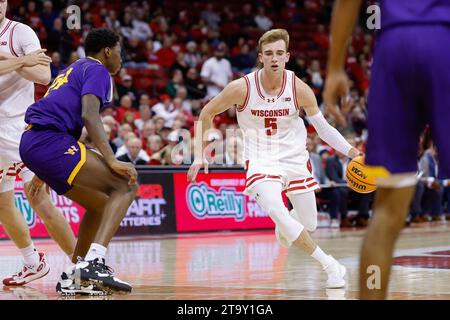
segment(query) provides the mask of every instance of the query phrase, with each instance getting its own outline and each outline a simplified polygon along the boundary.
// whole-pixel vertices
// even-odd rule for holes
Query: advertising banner
[[[24,217],[27,224],[30,229],[30,233],[33,238],[49,237],[49,235],[44,224],[31,207],[25,195],[23,181],[17,180],[15,183],[15,204]],[[57,195],[54,191],[51,191],[51,198],[54,204],[61,212],[70,225],[76,236],[77,235],[80,223],[85,211],[81,206],[66,197]],[[9,238],[0,223],[0,239]]]
[[[175,193],[176,219],[177,231],[182,232],[194,231],[231,230],[241,230],[274,228],[274,225],[268,214],[261,209],[253,198],[243,194],[246,181],[244,172],[212,172],[208,174],[200,173],[197,178],[197,182],[193,183],[187,180],[186,172],[173,173]]]
[[[130,206],[126,215],[122,221],[116,235],[146,235],[166,233],[176,233],[173,181],[171,173],[139,172],[139,188],[136,198]]]

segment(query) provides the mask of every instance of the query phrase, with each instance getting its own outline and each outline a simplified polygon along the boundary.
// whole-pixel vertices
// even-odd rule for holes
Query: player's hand
[[[44,181],[43,181],[35,175],[32,180],[28,183],[26,187],[27,189],[27,196],[29,200],[33,200],[40,192],[44,192],[44,188],[47,194],[50,194],[50,190],[49,186],[44,183]],[[45,184],[45,188],[44,187]]]
[[[329,72],[327,75],[325,83],[325,87],[323,93],[323,98],[326,110],[327,113],[332,115],[340,125],[346,126],[346,122],[345,117],[341,111],[336,107],[337,103],[344,97],[347,95],[348,89],[348,78],[345,72],[343,71]]]
[[[205,174],[208,174],[208,162],[205,160],[202,159],[198,160],[196,158],[190,167],[187,174],[188,180],[194,182],[199,171],[203,166],[204,168]]]
[[[352,159],[358,156],[363,156],[364,154],[359,150],[355,148],[351,148],[353,149],[350,149],[348,156]]]
[[[130,186],[135,185],[137,182],[137,172],[134,166],[130,163],[122,162],[123,161],[113,160],[109,165],[112,171],[116,173],[121,176],[125,177],[129,179],[128,184]]]
[[[52,61],[52,59],[44,54],[45,51],[46,53],[46,49],[39,49],[27,55],[22,57],[24,64],[25,67],[32,67],[36,65],[43,65],[48,66]]]

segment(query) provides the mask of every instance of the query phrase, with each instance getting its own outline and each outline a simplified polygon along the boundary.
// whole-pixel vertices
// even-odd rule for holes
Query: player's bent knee
[[[317,228],[317,221],[309,221],[305,223],[304,224],[305,229],[309,232],[312,232],[316,230]]]

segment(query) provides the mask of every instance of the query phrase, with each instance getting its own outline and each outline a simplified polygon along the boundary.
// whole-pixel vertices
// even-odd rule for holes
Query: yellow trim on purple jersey
[[[80,148],[81,155],[81,159],[71,173],[67,181],[69,185],[72,185],[72,183],[74,179],[86,161],[86,149],[84,144],[78,141],[79,142],[77,142]]]
[[[385,178],[391,176],[391,173],[383,166],[373,166],[365,165],[365,171],[367,174],[376,178]]]

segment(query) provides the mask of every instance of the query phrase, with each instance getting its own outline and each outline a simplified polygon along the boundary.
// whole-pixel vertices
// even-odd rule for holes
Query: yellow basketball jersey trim
[[[371,166],[365,165],[365,172],[370,175],[376,178],[385,178],[391,176],[391,174],[385,167],[381,166]]]
[[[85,145],[80,142],[77,142],[80,148],[81,155],[81,159],[71,173],[67,181],[69,185],[72,185],[72,183],[74,179],[84,164],[86,160],[86,150]]]

